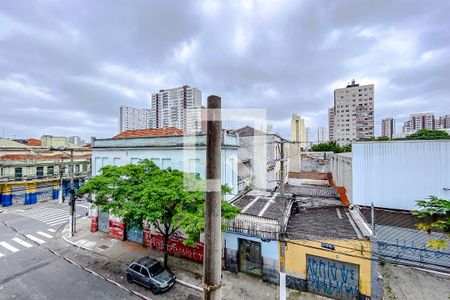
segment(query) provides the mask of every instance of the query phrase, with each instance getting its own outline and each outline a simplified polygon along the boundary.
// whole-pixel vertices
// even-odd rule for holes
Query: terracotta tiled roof
[[[82,148],[92,148],[92,147],[91,143],[88,143],[84,145],[83,144]]]
[[[148,137],[169,136],[174,136],[183,135],[183,131],[174,127],[170,127],[166,128],[157,128],[145,129],[129,130],[121,133],[113,137],[113,138],[117,139],[124,138],[131,138]]]
[[[29,146],[41,146],[41,140],[33,138],[29,138],[28,140],[27,138],[26,145]]]

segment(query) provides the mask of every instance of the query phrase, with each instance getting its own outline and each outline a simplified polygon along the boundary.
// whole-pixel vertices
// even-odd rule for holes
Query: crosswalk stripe
[[[45,243],[45,241],[33,236],[34,235],[29,234],[25,236],[28,238],[29,238],[29,239],[41,244]]]
[[[44,232],[40,231],[39,231],[36,233],[47,238],[52,238],[54,237]]]
[[[50,228],[48,229],[47,230],[54,233],[57,231],[55,229]]]
[[[36,218],[50,216],[54,216],[66,213],[68,212],[61,210],[52,210],[54,211],[50,211],[38,212],[26,215],[27,216]]]
[[[55,223],[50,224],[46,224],[50,226],[55,226],[61,224],[68,223],[68,220],[63,220],[63,221]]]
[[[2,241],[4,242],[0,242],[0,246],[2,246],[7,249],[13,252],[17,252],[20,250],[12,246],[6,242]]]
[[[52,218],[48,218],[45,220],[38,220],[40,221],[45,222],[43,223],[51,222],[63,219],[67,219],[69,216],[68,214],[64,214],[64,215],[57,217]]]
[[[1,252],[0,255],[0,257],[3,257],[4,256]]]
[[[46,223],[47,225],[51,225],[62,222],[66,222],[70,219],[69,216],[65,216],[67,217],[60,219],[47,222]]]
[[[50,215],[48,214],[35,217],[31,216],[33,218],[37,220],[44,221],[45,221],[61,217],[69,214],[67,213],[69,212],[61,212],[63,213],[52,214]]]
[[[12,240],[28,248],[32,247],[33,245],[22,240],[18,238],[13,238]]]

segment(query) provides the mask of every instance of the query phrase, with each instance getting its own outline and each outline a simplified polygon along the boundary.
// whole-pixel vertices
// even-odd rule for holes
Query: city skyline
[[[208,1],[204,2],[148,4],[142,3],[110,6],[105,2],[90,3],[70,2],[26,3],[10,2],[3,5],[0,15],[0,42],[0,97],[2,104],[0,130],[10,137],[38,137],[44,134],[89,137],[104,137],[113,135],[117,129],[117,110],[118,106],[149,107],[151,93],[160,89],[188,84],[202,89],[204,105],[209,94],[222,96],[224,108],[267,108],[269,122],[276,131],[288,138],[292,113],[299,112],[314,132],[321,126],[327,127],[328,109],[333,103],[333,89],[344,86],[354,78],[362,85],[373,83],[376,87],[375,122],[375,136],[381,135],[380,124],[383,117],[391,116],[401,125],[412,113],[434,111],[437,116],[447,114],[446,108],[450,106],[450,92],[446,83],[450,71],[448,19],[444,16],[449,3],[441,1],[430,6],[425,3],[409,3],[407,9],[400,3],[381,3],[371,7],[359,2],[323,6],[313,1],[296,2],[292,1],[243,2],[223,3]],[[161,22],[174,16],[177,26],[161,28]],[[216,21],[220,14],[231,25],[226,28]],[[114,39],[106,33],[115,31]],[[349,15],[348,6],[354,11]]]

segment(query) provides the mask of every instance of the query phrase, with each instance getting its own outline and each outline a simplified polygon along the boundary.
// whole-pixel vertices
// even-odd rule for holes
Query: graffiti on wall
[[[51,184],[39,184],[37,190],[36,195],[37,193],[37,201],[41,201],[54,199],[53,198],[53,183],[49,183]]]
[[[443,250],[435,250],[427,247],[427,243],[430,238],[446,238],[442,235],[431,236],[427,233],[409,229],[383,226],[377,226],[378,241],[375,245],[375,251],[384,260],[397,263],[401,263],[434,269],[445,270],[450,267],[450,253],[449,249]]]
[[[339,299],[354,299],[359,297],[359,269],[358,265],[341,262],[321,257],[308,255],[307,258],[307,285],[308,291]]]
[[[170,254],[176,254],[182,257],[201,262],[203,261],[204,246],[203,243],[198,243],[193,247],[187,246],[183,244],[184,239],[176,236],[170,237],[167,247],[167,252]],[[159,234],[151,234],[151,243],[152,247],[161,250],[163,249],[163,236]]]

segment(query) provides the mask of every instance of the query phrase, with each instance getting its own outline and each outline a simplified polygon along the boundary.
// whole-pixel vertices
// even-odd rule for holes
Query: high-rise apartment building
[[[305,139],[306,145],[305,149],[309,148],[311,145],[311,132],[310,127],[305,127]]]
[[[381,136],[385,136],[389,138],[390,139],[392,139],[394,134],[395,134],[395,119],[391,117],[387,117],[387,118],[382,119],[381,124]]]
[[[435,120],[436,121],[435,128],[438,129],[449,129],[450,127],[450,114],[442,116]]]
[[[150,113],[150,109],[140,108],[136,108],[124,106],[120,106],[119,109],[118,128],[120,133],[128,130],[143,129],[149,128]]]
[[[329,110],[330,138],[331,137],[341,145],[349,143],[353,140],[355,140],[374,137],[374,85],[372,84],[360,86],[353,79],[352,82],[344,88],[336,89],[334,92],[334,107]]]
[[[332,141],[334,140],[334,108],[329,108],[328,111],[328,116],[329,134],[329,140]]]
[[[436,128],[435,125],[435,118],[433,113],[417,113],[415,114],[411,114],[409,120],[405,121],[404,124],[403,129],[403,133],[411,133],[424,129],[434,130]]]
[[[305,120],[300,117],[299,115],[295,114],[292,115],[291,124],[291,140],[295,142],[300,142],[301,147],[304,148],[306,147],[306,135],[305,124]]]
[[[318,127],[317,134],[317,142],[320,144],[328,141],[327,132],[326,128],[321,126],[322,127]]]
[[[201,108],[202,95],[199,89],[185,85],[181,87],[171,89],[161,90],[159,92],[152,94],[150,118],[150,128],[158,128],[175,127],[183,130],[188,133],[197,133],[202,131],[202,106]]]

